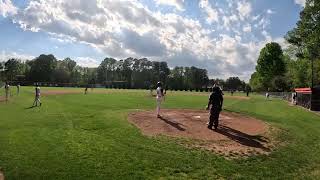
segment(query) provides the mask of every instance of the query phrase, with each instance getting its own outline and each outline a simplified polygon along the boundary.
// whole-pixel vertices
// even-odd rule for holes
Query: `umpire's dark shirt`
[[[217,108],[221,108],[221,106],[223,99],[222,92],[219,87],[215,87],[214,86],[213,91],[210,96],[209,98],[211,105],[212,103],[213,108],[210,109]]]

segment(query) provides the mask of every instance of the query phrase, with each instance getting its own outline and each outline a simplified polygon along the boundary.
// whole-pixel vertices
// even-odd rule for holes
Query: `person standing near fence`
[[[293,93],[292,94],[292,104],[295,105],[297,104],[297,93],[295,92]]]

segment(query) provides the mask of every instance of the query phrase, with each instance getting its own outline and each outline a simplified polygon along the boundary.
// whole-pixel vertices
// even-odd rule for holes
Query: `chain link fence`
[[[298,94],[297,95],[295,102],[294,102],[295,104],[303,107],[309,109],[311,108],[311,94],[296,93]],[[270,97],[275,98],[277,98],[285,100],[291,103],[293,102],[293,93],[295,92],[268,92]],[[267,94],[266,93],[265,91],[263,95]]]

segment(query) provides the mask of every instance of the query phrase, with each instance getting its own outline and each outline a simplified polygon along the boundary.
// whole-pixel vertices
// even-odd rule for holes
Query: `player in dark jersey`
[[[219,116],[222,109],[223,101],[223,94],[221,90],[218,86],[214,85],[213,89],[212,87],[212,92],[209,98],[209,100],[208,105],[206,109],[209,110],[210,108],[210,116],[208,126],[209,129],[212,129],[213,125],[215,129],[217,129],[219,122]],[[211,109],[210,107],[211,105]]]

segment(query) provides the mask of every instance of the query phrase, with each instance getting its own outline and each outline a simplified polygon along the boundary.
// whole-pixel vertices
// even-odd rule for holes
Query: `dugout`
[[[296,88],[295,91],[297,93],[297,97],[296,101],[297,105],[304,107],[313,111],[320,111],[320,86],[313,88]]]

